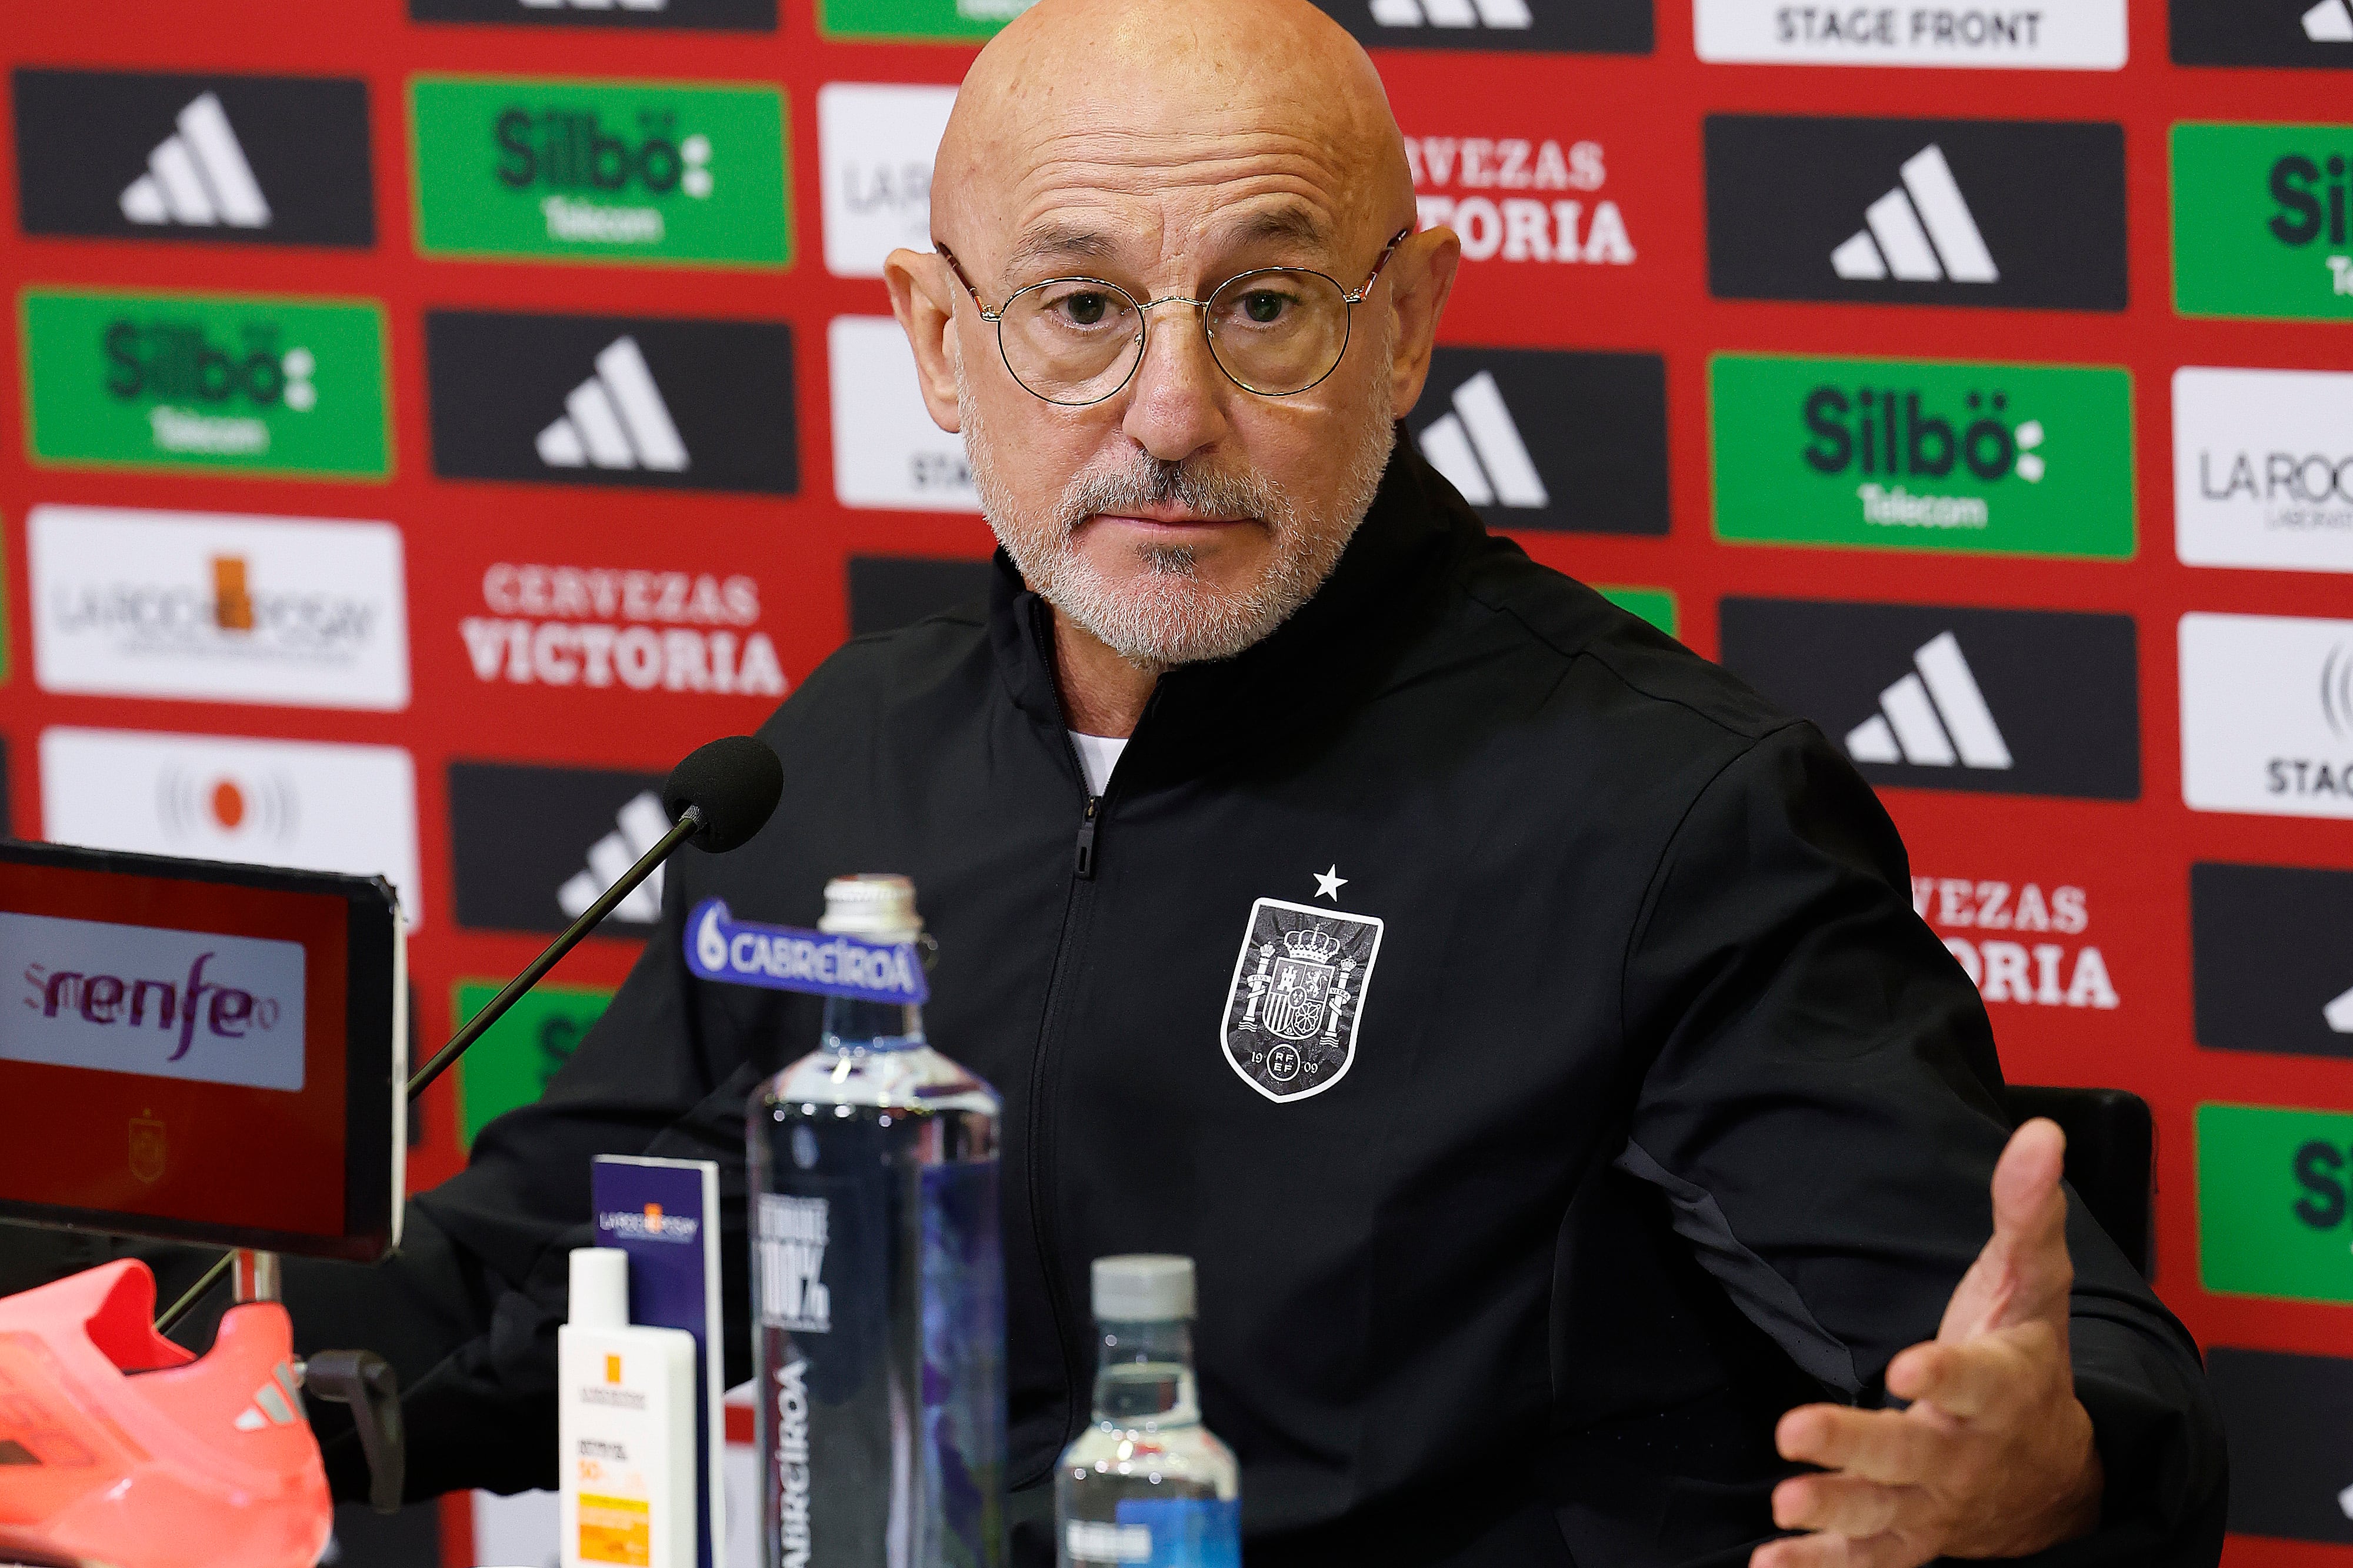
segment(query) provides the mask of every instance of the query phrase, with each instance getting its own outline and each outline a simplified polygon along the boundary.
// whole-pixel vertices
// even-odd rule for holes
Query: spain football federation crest
[[[1379,919],[1270,899],[1254,901],[1221,1023],[1220,1044],[1230,1067],[1258,1091],[1279,1103],[1314,1095],[1336,1083],[1351,1066],[1360,1017],[1385,925]]]

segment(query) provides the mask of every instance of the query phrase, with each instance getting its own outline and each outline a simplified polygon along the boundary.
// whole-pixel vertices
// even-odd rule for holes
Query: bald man
[[[389,1349],[407,1372],[411,1491],[553,1484],[552,1333],[597,1152],[716,1157],[728,1166],[729,1377],[746,1376],[741,1177],[745,1091],[816,1041],[813,1002],[694,980],[681,961],[681,910],[715,895],[744,918],[812,924],[829,874],[909,872],[939,943],[931,1037],[1002,1092],[1015,1560],[1050,1560],[1050,1466],[1089,1415],[1088,1261],[1143,1250],[1198,1259],[1203,1409],[1240,1456],[1251,1564],[1909,1566],[1945,1554],[2140,1564],[2216,1561],[2223,1459],[2193,1344],[2063,1188],[2057,1129],[2008,1126],[1989,1023],[1972,985],[1910,908],[1904,848],[1866,784],[1814,729],[1497,538],[1396,431],[1421,391],[1460,248],[1444,228],[1419,232],[1402,143],[1371,62],[1304,0],[1043,0],[985,48],[963,86],[934,176],[934,251],[894,253],[887,279],[932,416],[964,438],[999,552],[990,600],[849,644],[782,706],[765,731],[788,770],[785,808],[748,847],[673,867],[661,924],[625,988],[542,1101],[484,1130],[466,1173],[414,1204],[406,1257],[364,1285],[301,1270],[289,1292],[307,1337]],[[330,1468],[356,1495],[357,1453],[342,1441]]]

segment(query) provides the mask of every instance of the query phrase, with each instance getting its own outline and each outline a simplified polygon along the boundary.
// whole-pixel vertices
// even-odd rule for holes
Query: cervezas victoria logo
[[[747,574],[618,569],[500,562],[486,568],[480,583],[484,615],[463,618],[458,628],[479,681],[640,691],[700,692],[781,700],[788,688],[771,639],[764,629],[758,583]]]
[[[420,249],[427,254],[714,262],[780,267],[791,259],[782,96],[773,88],[427,76],[410,82]]]
[[[358,79],[23,69],[13,72],[20,199],[26,233],[202,241],[366,247],[375,240],[367,86]]]
[[[27,519],[36,677],[44,690],[392,710],[406,708],[409,693],[401,538],[390,524],[45,505],[34,508]]]
[[[2104,368],[1719,355],[1710,364],[1716,529],[1723,539],[2123,559],[2135,552],[2136,523],[2131,381],[2127,372]]]
[[[1916,875],[1911,879],[1915,911],[1934,929],[1989,1005],[2112,1010],[2121,1004],[2105,956],[2089,937],[2092,921],[2089,896],[2081,885]]]
[[[1623,266],[1636,262],[1639,252],[1617,198],[1609,194],[1606,150],[1599,141],[1502,136],[1409,135],[1405,138],[1421,227],[1451,226],[1461,239],[1464,260]]]
[[[2184,314],[2225,317],[2328,320],[2353,320],[2353,124],[2221,124],[2184,122],[2171,128],[2172,197],[2176,303]]]
[[[372,304],[197,294],[136,296],[98,291],[28,289],[22,298],[32,451],[37,461],[223,468],[348,478],[383,478],[388,470],[382,313]]]

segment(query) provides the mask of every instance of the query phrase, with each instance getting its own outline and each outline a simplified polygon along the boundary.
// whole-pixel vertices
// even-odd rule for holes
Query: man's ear
[[[944,260],[934,254],[902,248],[892,251],[885,260],[884,274],[894,314],[908,337],[915,358],[918,384],[928,412],[941,429],[952,434],[959,432],[960,419],[956,389],[953,304],[956,284]]]
[[[1438,324],[1456,278],[1461,254],[1460,241],[1451,228],[1440,226],[1416,233],[1400,244],[1390,263],[1391,308],[1397,325],[1396,349],[1389,377],[1393,417],[1403,420],[1418,401],[1428,374]]]

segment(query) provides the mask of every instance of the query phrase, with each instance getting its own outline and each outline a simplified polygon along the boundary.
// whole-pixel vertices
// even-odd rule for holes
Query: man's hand
[[[2073,1270],[2064,1236],[2063,1134],[2049,1121],[2036,1120],[2017,1130],[1991,1181],[1995,1232],[1951,1298],[1935,1342],[1911,1346],[1889,1363],[1888,1392],[1912,1404],[1902,1412],[1817,1405],[1791,1410],[1778,1423],[1776,1444],[1784,1458],[1821,1466],[1827,1473],[1787,1479],[1772,1494],[1776,1524],[1819,1533],[1767,1543],[1752,1554],[1751,1568],[1914,1568],[1938,1556],[2005,1557],[2029,1553],[2088,1532],[2099,1521],[2104,1479],[2088,1414],[2074,1395],[2069,1352],[2069,1313]]]

